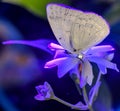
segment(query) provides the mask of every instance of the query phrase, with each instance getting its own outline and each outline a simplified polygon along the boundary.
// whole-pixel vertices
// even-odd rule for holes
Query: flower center
[[[41,89],[40,94],[45,97],[47,95],[48,89]]]

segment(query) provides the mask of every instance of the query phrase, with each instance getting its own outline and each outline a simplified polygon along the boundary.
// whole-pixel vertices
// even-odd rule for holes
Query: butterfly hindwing
[[[74,23],[73,30],[72,34],[73,34],[71,38],[72,47],[78,51],[83,51],[90,47],[95,45],[101,42],[109,33],[109,28],[107,24],[103,18],[93,13],[85,13],[85,14],[81,16],[81,15],[76,19]]]

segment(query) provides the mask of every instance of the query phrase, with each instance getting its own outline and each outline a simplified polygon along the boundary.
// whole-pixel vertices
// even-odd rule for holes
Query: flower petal
[[[106,55],[106,59],[110,61],[114,58],[114,53],[111,53]]]
[[[64,48],[63,47],[59,45],[54,43],[50,43],[48,46],[52,51],[59,50],[64,50]]]
[[[93,47],[89,50],[88,50],[87,54],[91,54],[103,52],[113,51],[115,49],[110,45],[103,45],[101,46],[95,46]]]
[[[60,64],[65,61],[68,57],[64,57],[62,58],[54,59],[50,61],[45,64],[44,68],[51,68],[56,66]]]
[[[107,72],[107,70],[105,66],[98,64],[97,64],[99,69],[102,74],[106,74]]]
[[[39,94],[34,97],[36,100],[42,101],[45,101],[47,99],[45,97]]]
[[[93,74],[92,66],[88,60],[84,60],[84,61],[82,65],[82,71],[80,79],[80,86],[81,88],[85,86],[86,82],[90,85],[91,85],[94,77]]]
[[[79,60],[80,59],[70,57],[68,58],[62,63],[58,65],[58,77],[61,78],[62,77],[76,65],[78,64]]]
[[[54,58],[55,60],[55,58],[59,58],[68,56],[65,52],[65,50],[56,50],[56,52]]]
[[[52,98],[54,95],[54,93],[52,88],[48,82],[44,82],[45,89],[46,88],[49,90],[46,96],[48,99],[51,95]],[[49,96],[49,97],[48,98],[48,96]]]
[[[102,65],[106,67],[107,68],[113,69],[117,71],[118,73],[119,71],[119,70],[116,65],[116,64],[109,61],[103,58],[97,57],[90,57],[88,58],[91,62],[95,62],[94,63]]]
[[[5,41],[1,43],[6,45],[7,44],[20,44],[27,45],[41,49],[50,53],[51,53],[50,50],[46,47],[51,41],[52,40],[42,39],[40,40],[35,40],[31,41],[23,40],[15,40]]]

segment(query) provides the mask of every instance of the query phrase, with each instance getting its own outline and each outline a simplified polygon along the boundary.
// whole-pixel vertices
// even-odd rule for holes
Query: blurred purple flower
[[[54,98],[54,93],[51,87],[48,82],[44,82],[44,85],[42,85],[36,86],[36,89],[38,93],[35,97],[36,100],[44,101],[45,100],[49,100]]]
[[[50,53],[49,49],[47,48],[46,47],[47,44],[52,43],[50,42],[54,40],[45,39],[41,39],[39,40],[33,40],[29,41],[25,40],[13,40],[3,41],[2,44],[5,45],[18,44],[26,45],[38,48],[43,50],[49,53]]]
[[[52,43],[51,44],[50,42],[49,47],[52,51],[55,51],[55,54],[54,59],[50,61],[45,64],[45,68],[51,68],[57,66],[58,66],[58,77],[60,78],[62,77],[70,71],[70,73],[78,74],[77,75],[77,76],[79,79],[80,83],[80,87],[84,87],[87,82],[90,86],[91,85],[94,77],[91,63],[89,62],[93,62],[96,63],[99,69],[99,70],[102,74],[106,74],[107,72],[106,68],[114,69],[115,70],[119,72],[119,71],[115,63],[110,62],[114,56],[113,52],[110,52],[114,50],[114,48],[113,47],[109,45],[95,46],[91,48],[85,52],[82,52],[84,53],[78,55],[72,54],[68,52],[62,47],[59,45]]]

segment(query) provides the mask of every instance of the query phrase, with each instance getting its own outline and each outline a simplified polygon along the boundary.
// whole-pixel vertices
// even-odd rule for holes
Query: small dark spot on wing
[[[55,17],[50,15],[49,18],[51,19],[55,19],[53,18]]]
[[[59,40],[63,39],[61,38],[60,36]]]
[[[73,48],[73,52],[76,52],[78,50],[74,49]]]

